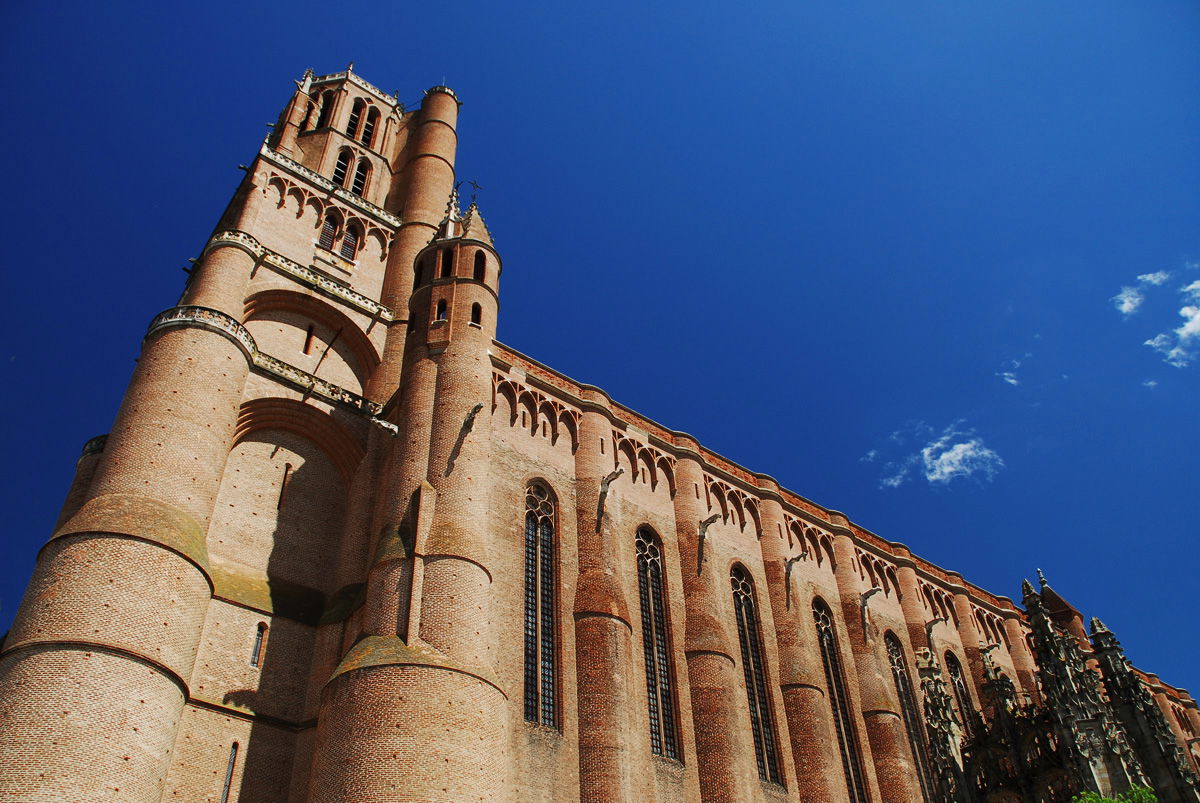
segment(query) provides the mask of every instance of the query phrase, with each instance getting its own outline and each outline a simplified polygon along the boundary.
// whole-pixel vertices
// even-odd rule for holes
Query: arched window
[[[863,778],[856,734],[842,668],[835,627],[830,610],[823,600],[816,598],[813,603],[813,611],[829,694],[830,702],[849,795],[852,803],[868,803],[865,784]]]
[[[351,159],[351,153],[347,150],[343,150],[338,155],[333,174],[333,182],[338,186],[344,186]]]
[[[752,581],[742,567],[736,565],[731,573],[734,604],[754,742],[756,761],[760,778],[765,781],[781,783],[771,703],[767,693],[768,687],[762,651],[760,630]]]
[[[314,101],[310,100],[307,102],[305,114],[300,127],[300,132],[308,131],[312,123],[315,106]]]
[[[527,487],[524,527],[525,551],[524,648],[524,716],[527,721],[550,727],[557,727],[556,694],[556,628],[555,617],[556,589],[555,566],[555,504],[548,490],[538,482]]]
[[[365,192],[370,170],[370,165],[366,159],[360,159],[357,166],[353,179],[352,190],[356,195],[363,196]]]
[[[482,311],[480,303],[473,303],[471,310],[471,323],[478,326],[481,325],[482,317]]]
[[[923,730],[922,720],[918,713],[916,702],[902,645],[894,633],[889,631],[885,636],[885,644],[907,734],[915,765],[923,799],[928,801],[933,787],[931,780]]]
[[[365,104],[363,100],[359,99],[354,102],[347,126],[346,133],[352,139],[356,137]]]
[[[221,799],[221,803],[229,803],[232,786],[233,776],[239,749],[239,743],[235,741],[231,745],[228,757],[227,764]]]
[[[954,699],[957,705],[957,711],[965,734],[969,739],[973,734],[973,709],[961,666],[956,656],[951,652],[947,651],[944,656],[946,667],[954,693]]]
[[[255,667],[261,666],[265,650],[268,627],[265,623],[260,622],[257,627],[256,636],[250,660],[250,666]]]
[[[318,242],[319,246],[327,250],[333,251],[334,244],[339,228],[337,218],[332,214],[327,214],[323,223]]]
[[[357,225],[352,225],[347,227],[345,234],[340,245],[339,252],[344,259],[351,261],[355,259],[361,239]]]
[[[328,90],[321,94],[321,104],[316,126],[318,129],[328,126],[334,101],[334,91]]]
[[[676,760],[680,759],[674,692],[674,669],[671,655],[660,540],[647,528],[640,528],[636,536],[637,568],[651,745],[652,753]]]
[[[482,282],[485,280],[486,258],[483,250],[481,249],[475,252],[474,260],[473,275],[474,280]]]
[[[437,302],[436,306],[435,321],[443,321],[447,320],[447,305],[446,300],[442,299]]]
[[[369,148],[373,147],[373,141],[376,128],[381,114],[377,108],[371,108],[367,115],[360,139],[361,143]]]
[[[453,276],[453,248],[446,248],[441,255],[441,271],[440,276],[444,278]]]

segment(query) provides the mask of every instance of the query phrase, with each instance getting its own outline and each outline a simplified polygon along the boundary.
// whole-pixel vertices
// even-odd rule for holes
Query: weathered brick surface
[[[969,705],[979,710],[983,650],[1024,692],[1036,689],[1024,615],[1013,605],[819,505],[495,341],[501,261],[474,208],[444,220],[454,175],[458,99],[446,88],[430,89],[419,108],[406,113],[355,75],[304,78],[199,261],[180,303],[216,309],[230,319],[185,322],[150,333],[104,451],[82,457],[54,537],[44,550],[0,659],[0,801],[221,801],[234,744],[228,801],[846,801],[848,794],[812,609],[818,599],[832,610],[851,722],[870,800],[908,803],[920,794],[883,638],[895,634],[913,678],[917,651],[956,655],[969,678]],[[555,723],[524,721],[525,498],[534,481],[549,489],[555,512],[553,619]],[[661,541],[679,760],[653,755],[635,544],[640,527]],[[735,566],[752,581],[780,784],[759,779],[730,580]],[[1181,741],[1200,727],[1195,700],[1153,679],[1155,695]],[[342,152],[371,166],[362,198],[328,183]],[[346,134],[355,103],[380,112],[372,144]],[[340,388],[340,400],[309,387],[308,373]],[[281,379],[266,357],[306,372]],[[326,125],[314,126],[325,93],[332,103]],[[333,246],[320,240],[324,220],[336,221]],[[350,230],[360,238],[353,256],[342,251]]]

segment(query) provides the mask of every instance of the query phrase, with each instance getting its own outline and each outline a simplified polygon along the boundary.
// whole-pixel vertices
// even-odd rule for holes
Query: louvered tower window
[[[671,653],[660,541],[649,529],[643,528],[636,533],[636,547],[639,594],[647,691],[651,749],[654,754],[678,760],[680,756],[674,695],[674,671]]]
[[[842,668],[835,627],[830,610],[824,601],[818,598],[813,602],[813,611],[830,699],[832,712],[849,795],[851,803],[868,803],[858,750],[858,745]]]
[[[370,169],[369,164],[366,159],[361,159],[358,163],[353,179],[352,190],[356,195],[363,196],[365,192]]]
[[[353,225],[348,227],[340,245],[339,253],[345,259],[351,261],[355,259],[361,238],[358,229]]]
[[[885,644],[907,734],[915,765],[923,799],[929,802],[932,785],[924,738],[922,721],[918,714],[916,702],[902,645],[894,633],[888,632],[885,636]]]
[[[343,149],[339,154],[335,164],[333,175],[333,181],[338,187],[344,186],[351,159],[351,155],[349,151]]]
[[[954,691],[954,697],[957,704],[958,712],[965,735],[970,739],[973,735],[973,709],[960,663],[954,654],[946,651],[945,656],[946,669],[950,679],[950,684]]]
[[[318,244],[323,248],[332,252],[338,229],[338,225],[337,221],[332,214],[326,216],[319,237]]]
[[[373,141],[376,128],[380,115],[378,109],[372,108],[368,113],[367,117],[362,130],[360,141],[367,147],[373,147]]]
[[[361,99],[354,102],[348,122],[346,132],[349,137],[354,138],[357,136],[358,129],[365,103]]]
[[[759,623],[752,582],[743,567],[735,566],[731,574],[731,581],[753,736],[758,773],[762,780],[777,783],[781,781],[771,705],[767,693],[768,685],[765,672]]]
[[[550,727],[557,727],[556,692],[555,558],[554,549],[555,527],[555,504],[548,490],[536,482],[527,488],[525,522],[524,685],[524,716],[527,721]]]

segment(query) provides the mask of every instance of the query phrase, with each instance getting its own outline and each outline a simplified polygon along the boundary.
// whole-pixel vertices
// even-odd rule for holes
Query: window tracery
[[[661,548],[657,537],[647,528],[640,528],[636,536],[637,567],[650,731],[651,749],[654,754],[678,760],[680,756],[674,696],[674,669],[670,650]]]
[[[902,645],[894,633],[889,632],[885,634],[885,644],[893,679],[898,696],[905,728],[917,773],[923,799],[929,802],[930,792],[934,787],[931,780],[927,752],[923,734],[924,728],[918,712],[916,701]]]
[[[830,610],[823,600],[816,598],[813,603],[813,611],[830,699],[836,733],[840,750],[848,792],[852,803],[868,803],[855,730],[841,663],[835,627]]]
[[[524,649],[524,716],[526,721],[550,727],[557,727],[556,692],[555,552],[556,511],[554,502],[547,488],[538,482],[527,487],[524,530],[525,550]]]
[[[761,632],[752,582],[744,568],[736,565],[730,574],[738,632],[758,771],[761,780],[776,783],[782,783],[770,700],[762,650]]]

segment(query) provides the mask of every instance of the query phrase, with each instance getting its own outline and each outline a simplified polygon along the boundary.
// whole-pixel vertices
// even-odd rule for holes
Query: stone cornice
[[[222,244],[233,244],[241,247],[264,264],[314,289],[340,300],[381,321],[390,322],[395,319],[394,313],[386,306],[350,288],[261,245],[255,238],[243,232],[230,230],[220,232],[213,236],[205,248],[203,255]]]
[[[250,332],[236,319],[217,310],[196,306],[178,306],[165,311],[154,318],[147,331],[147,339],[156,332],[173,327],[196,327],[205,328],[223,335],[239,346],[253,367],[333,403],[369,416],[379,415],[382,406],[290,364],[259,351]]]
[[[307,181],[323,190],[329,195],[386,225],[397,228],[403,224],[403,220],[396,216],[337,185],[329,179],[270,148],[268,144],[264,142],[260,149],[260,156],[271,163]]]
[[[349,70],[312,78],[312,86],[342,80],[347,80],[389,106],[398,107],[403,111],[403,106],[392,96],[388,95],[372,84]]]

